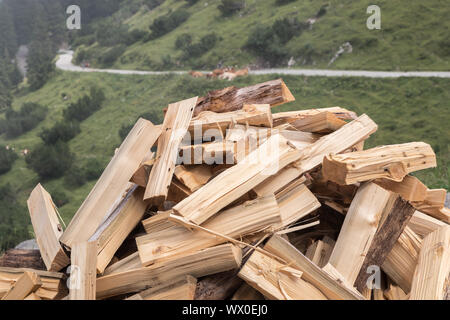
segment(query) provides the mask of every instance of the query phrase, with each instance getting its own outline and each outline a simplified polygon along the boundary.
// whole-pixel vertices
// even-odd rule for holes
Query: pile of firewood
[[[18,250],[9,251],[0,260],[0,297],[5,300],[68,299],[72,300],[117,299],[149,300],[160,299],[232,299],[236,300],[257,299],[358,299],[390,300],[446,299],[449,295],[450,249],[450,211],[444,205],[446,190],[430,190],[410,173],[437,166],[435,154],[428,144],[419,142],[385,146],[364,150],[364,143],[378,128],[368,115],[360,115],[339,107],[272,113],[272,107],[296,100],[281,79],[245,88],[232,87],[169,105],[163,125],[154,125],[143,118],[138,121],[118,150],[98,181],[65,230],[50,196],[40,184],[32,191],[28,205],[40,254]]]
[[[190,71],[189,73],[192,77],[197,78],[206,77],[209,79],[214,79],[218,78],[219,79],[231,81],[235,79],[236,77],[240,77],[245,76],[249,74],[249,70],[248,68],[236,70],[235,68],[222,68],[220,69],[216,69],[213,71],[209,73],[205,73],[198,71]]]

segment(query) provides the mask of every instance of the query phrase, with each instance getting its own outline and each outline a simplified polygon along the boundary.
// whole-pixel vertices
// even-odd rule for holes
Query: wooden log
[[[129,181],[140,186],[144,188],[146,187],[148,183],[148,179],[150,175],[150,173],[156,159],[152,159],[141,164]]]
[[[28,268],[40,270],[46,270],[46,267],[42,258],[39,250],[24,250],[12,249],[7,251],[6,251],[4,255],[0,257],[0,267],[21,268]]]
[[[277,135],[269,138],[266,142],[253,152],[241,162],[220,174],[196,192],[176,205],[173,209],[175,214],[180,215],[197,224],[201,224],[225,207],[246,193],[266,179],[297,159],[299,156],[299,151],[288,145],[284,139]]]
[[[243,88],[230,87],[220,90],[209,92],[207,96],[200,98],[197,103],[194,113],[195,116],[204,111],[211,111],[220,113],[233,111],[242,109],[244,104],[268,104],[272,107],[294,101],[295,99],[281,78],[279,79]]]
[[[419,236],[412,231],[409,227],[406,227],[404,231],[388,255],[382,266],[382,270],[396,283],[406,292],[409,293],[411,289],[412,280],[417,263],[420,250],[422,245],[422,241]]]
[[[338,154],[331,154],[325,157],[323,163],[323,174],[326,179],[344,185],[352,184],[381,178],[401,182],[408,173],[429,168],[436,167],[436,157],[430,145],[422,142],[414,142],[405,144],[384,146],[362,151],[337,155]]]
[[[387,191],[373,183],[366,183],[360,187],[354,199],[346,216],[336,244],[330,257],[329,262],[344,278],[348,284],[353,285],[360,271],[379,225],[382,213],[387,204],[391,194]]]
[[[144,199],[152,204],[159,206],[167,199],[168,190],[172,180],[178,153],[178,149],[188,129],[198,97],[197,97],[172,104],[170,104],[165,117],[161,135],[158,140],[158,145],[156,159],[151,171],[144,197]]]
[[[367,272],[368,268],[373,265],[382,266],[384,262],[407,225],[415,211],[415,209],[406,201],[398,197],[392,208],[378,229],[372,241],[370,248],[367,253],[359,274],[354,284],[359,291],[362,292],[366,286],[367,280],[371,274]]]
[[[232,270],[208,276],[203,278],[198,282],[197,287],[195,294],[195,300],[226,300],[232,296],[239,286],[243,284],[243,280],[237,276],[237,270]]]
[[[376,179],[374,182],[385,189],[398,194],[404,199],[408,201],[424,201],[428,189],[420,180],[413,176],[407,175],[401,182],[397,182],[387,179]]]
[[[123,194],[128,187],[129,181],[144,157],[149,151],[161,133],[161,129],[156,127],[150,122],[141,118],[133,128],[92,190],[75,215],[59,241],[70,247],[75,242],[87,241],[109,215],[115,206],[113,204],[121,200]]]
[[[32,300],[37,301],[42,300],[37,294],[33,293],[29,294],[24,300]]]
[[[417,266],[413,277],[410,300],[444,300],[449,286],[450,268],[450,226],[444,226],[425,237],[419,257]]]
[[[328,273],[324,271],[307,258],[299,251],[287,241],[277,235],[273,235],[264,247],[265,250],[276,255],[286,261],[299,270],[303,272],[302,279],[319,289],[329,300],[363,300],[364,298],[356,290],[352,290],[343,285],[331,277]]]
[[[163,264],[156,264],[151,266],[101,277],[97,279],[97,298],[102,299],[129,293],[138,292],[160,284],[169,281],[188,275],[198,278],[209,275],[237,268],[241,265],[241,250],[236,246],[229,244],[219,246],[210,248],[184,256]]]
[[[440,220],[434,218],[426,214],[419,212],[421,211],[416,211],[409,222],[408,226],[418,235],[423,238],[443,226],[448,225],[448,224]]]
[[[5,294],[10,288],[11,284],[15,283],[20,277],[25,272],[29,272],[36,273],[40,278],[42,283],[41,287],[37,289],[35,293],[42,299],[47,300],[53,300],[66,295],[67,291],[64,280],[65,279],[65,275],[61,273],[44,271],[25,268],[14,268],[0,267],[0,296]]]
[[[197,284],[197,279],[191,276],[187,275],[183,279],[174,281],[170,281],[162,284],[158,286],[145,290],[125,300],[194,300],[194,297]],[[141,299],[137,298],[140,297]]]
[[[270,299],[277,300],[327,300],[327,298],[315,287],[302,279],[302,272],[290,266],[284,265],[271,257],[255,251],[250,257],[241,269],[238,275],[256,290],[257,290]]]
[[[300,169],[294,166],[290,165],[279,171],[279,173],[270,177],[254,188],[253,191],[258,195],[256,196],[262,197],[277,193],[282,190],[285,186],[301,176],[302,173]],[[304,177],[301,181],[307,181]]]
[[[91,242],[83,242],[75,243],[72,248],[71,255],[70,284],[69,290],[70,290],[69,300],[96,300],[96,279],[97,271],[96,273],[97,259],[97,243],[93,241]]]
[[[316,115],[308,116],[290,123],[294,128],[300,131],[314,133],[328,133],[333,132],[337,130],[346,124],[346,122],[340,119],[331,112],[323,112]]]
[[[40,278],[35,272],[25,271],[19,278],[11,288],[2,298],[2,300],[24,300],[27,296],[35,291],[42,286],[42,282]]]
[[[216,142],[199,144],[185,146],[181,147],[179,151],[181,159],[181,163],[185,165],[200,165],[204,164],[208,165],[219,164],[234,164],[237,162],[236,151],[236,144],[231,142],[225,141]]]
[[[142,266],[138,252],[136,252],[126,257],[107,267],[104,272],[103,275],[104,276],[123,272],[138,269],[142,267]]]
[[[97,273],[103,273],[105,269],[108,265],[116,252],[128,236],[139,223],[144,215],[147,205],[143,200],[144,190],[145,189],[135,186],[129,190],[127,195],[119,205],[115,209],[105,222],[101,224],[99,228],[89,240],[90,241],[97,241],[98,246],[97,265]]]
[[[307,117],[316,115],[321,113],[328,112],[333,113],[337,117],[342,120],[353,120],[357,118],[357,114],[344,108],[338,107],[332,107],[328,108],[323,108],[304,110],[289,111],[283,112],[278,112],[273,114],[274,126],[279,126],[283,124],[294,122],[300,119]]]
[[[231,300],[237,301],[256,300],[264,300],[264,296],[256,290],[254,289],[246,283],[245,283],[241,285],[241,286],[236,292],[233,296]]]
[[[205,165],[187,166],[181,165],[176,167],[174,173],[175,177],[189,189],[192,193],[198,190],[210,180],[213,175],[212,166]]]
[[[27,202],[28,207],[35,235],[43,259],[48,271],[59,271],[70,263],[70,260],[61,246],[59,240],[63,233],[63,230],[58,218],[57,209],[49,193],[43,188],[41,184],[38,184],[32,192]]]
[[[156,232],[152,232],[146,235],[136,238],[140,258],[143,266],[147,266],[154,263],[162,263],[169,260],[175,259],[179,256],[224,243],[226,239],[213,236],[200,230],[191,231],[180,225],[174,225],[173,227]],[[280,211],[274,195],[268,197],[246,202],[242,205],[223,211],[206,222],[203,227],[207,229],[231,238],[239,238],[246,235],[258,232],[271,227],[272,225],[281,223]]]
[[[330,257],[333,250],[334,245],[331,245],[321,240],[318,240],[313,243],[308,249],[306,253],[306,257],[309,259],[319,267],[322,268],[328,263]]]
[[[445,203],[447,192],[447,190],[443,189],[439,189],[431,190],[429,188],[425,194],[425,199],[422,201],[418,201],[412,202],[412,205],[418,210],[435,218],[447,223],[450,223],[450,209],[445,207]]]

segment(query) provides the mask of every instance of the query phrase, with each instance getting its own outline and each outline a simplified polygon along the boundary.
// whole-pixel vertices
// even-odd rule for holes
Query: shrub
[[[79,187],[85,184],[87,181],[86,177],[85,172],[80,166],[74,165],[67,171],[64,177],[64,183],[70,187]]]
[[[117,23],[112,20],[107,20],[98,25],[96,32],[96,37],[97,41],[101,46],[106,47],[110,47],[119,45],[125,43],[128,35],[128,29],[124,24]]]
[[[182,9],[178,9],[161,17],[156,18],[153,22],[150,27],[152,33],[151,35],[153,39],[160,37],[168,33],[176,28],[184,22],[189,18],[189,14],[186,10]]]
[[[221,4],[217,7],[221,12],[223,16],[229,16],[245,8],[245,1],[243,0],[221,0]]]
[[[48,129],[47,128],[42,131],[40,135],[41,139],[47,144],[54,144],[58,141],[68,142],[81,132],[80,126],[79,122],[75,121],[60,121],[55,124],[52,128]]]
[[[95,180],[99,178],[105,168],[99,160],[93,158],[91,159],[90,159],[86,162],[84,172],[85,170],[85,178],[89,181]]]
[[[184,0],[187,2],[188,6],[191,6],[197,3],[199,1],[197,0]]]
[[[64,175],[71,166],[73,160],[73,156],[67,144],[59,141],[54,145],[50,145],[42,144],[38,146],[27,155],[26,160],[28,166],[32,169],[43,179],[47,179],[58,178]]]
[[[305,27],[297,18],[293,19],[286,18],[275,21],[272,27],[274,33],[278,38],[282,44],[286,43],[294,37],[300,35],[302,31]]]
[[[127,47],[124,45],[118,45],[106,51],[99,59],[102,65],[108,67],[114,64],[119,57],[126,51]]]
[[[249,36],[244,48],[248,50],[268,62],[272,65],[280,64],[283,59],[286,59],[288,54],[282,46],[280,40],[276,36],[272,28],[268,28],[263,26],[260,26],[255,29]]]
[[[70,200],[65,192],[64,192],[61,190],[57,189],[51,192],[51,193],[53,201],[57,207],[61,207],[70,202]]]
[[[189,44],[183,49],[184,53],[184,59],[188,59],[194,57],[199,57],[201,56],[210,50],[214,47],[218,39],[218,38],[215,33],[211,33],[201,38],[202,39],[198,42],[193,44]]]
[[[148,6],[147,7],[151,10],[157,7],[163,3],[164,3],[165,0],[144,0],[144,4]]]
[[[178,49],[183,50],[185,49],[192,44],[192,36],[189,34],[185,33],[178,36],[175,43],[175,47]]]
[[[126,45],[130,46],[131,45],[139,41],[143,40],[147,38],[149,33],[145,31],[137,29],[133,29],[133,30],[129,32],[126,38]]]
[[[323,16],[327,13],[327,10],[328,4],[323,4],[325,5],[322,5],[318,12],[317,11],[316,17],[319,18]]]
[[[6,149],[6,147],[1,145],[0,146],[0,175],[6,173],[11,169],[13,164],[18,157],[16,153],[12,150],[10,149]]]
[[[284,5],[295,1],[297,0],[276,0],[275,4],[276,3],[278,5]]]
[[[1,123],[0,132],[5,132],[8,137],[11,138],[16,137],[33,129],[43,120],[44,120],[48,112],[48,108],[39,104],[35,103],[25,103],[18,112],[11,109],[7,110],[6,115],[5,113],[6,120]]]
[[[92,87],[90,91],[90,96],[86,95],[79,99],[74,103],[70,104],[68,108],[63,111],[64,118],[66,121],[70,121],[74,120],[78,121],[82,121],[86,119],[95,112],[100,109],[105,99],[105,96],[102,90],[96,87]]]

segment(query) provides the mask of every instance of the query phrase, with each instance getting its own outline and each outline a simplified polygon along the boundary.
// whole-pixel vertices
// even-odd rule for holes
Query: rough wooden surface
[[[97,242],[93,241],[94,242],[81,242],[75,243],[72,249],[71,254],[70,286],[70,300],[96,300],[96,276],[97,274],[96,270],[97,264]]]
[[[46,267],[42,258],[39,250],[24,250],[12,249],[5,252],[0,258],[0,267],[21,268],[29,268],[39,270],[46,270]]]
[[[237,270],[232,270],[230,271],[224,272],[209,276],[203,278],[198,281],[195,296],[195,300],[224,300],[229,298],[242,284],[243,280],[237,277]]]

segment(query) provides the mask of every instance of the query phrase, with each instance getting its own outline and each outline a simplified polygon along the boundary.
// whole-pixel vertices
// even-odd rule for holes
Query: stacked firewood
[[[431,190],[410,173],[436,166],[436,157],[429,144],[418,142],[364,149],[364,143],[379,127],[370,117],[338,107],[272,113],[274,107],[296,100],[281,79],[243,88],[231,87],[169,105],[162,126],[143,119],[137,122],[68,226],[64,229],[51,197],[40,184],[32,191],[28,205],[42,261],[34,255],[11,250],[0,261],[0,298],[5,299],[59,299],[82,300],[107,299],[152,300],[168,299],[199,300],[209,299],[382,300],[447,299],[448,295],[450,263],[450,211],[444,205],[446,190]]]

